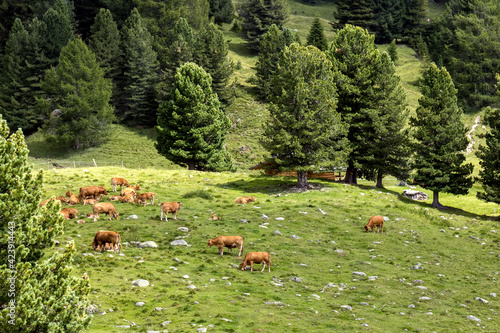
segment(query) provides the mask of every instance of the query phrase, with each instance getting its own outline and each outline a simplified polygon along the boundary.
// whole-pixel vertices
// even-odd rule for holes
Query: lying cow
[[[172,213],[174,220],[177,220],[177,213],[180,208],[181,208],[182,204],[183,203],[177,202],[165,202],[161,204],[160,203],[161,211],[161,222],[163,218],[164,213],[166,222],[168,222],[168,213]]]
[[[44,206],[50,201],[56,201],[59,206],[61,205],[61,200],[60,200],[56,198],[50,198],[45,200],[39,204],[40,207]]]
[[[116,210],[112,203],[97,203],[93,205],[94,222],[96,222],[96,220],[100,213],[104,213],[104,214],[109,216],[109,220],[111,221],[112,217],[116,219],[116,221],[119,215]]]
[[[133,193],[129,193],[122,197],[121,197],[120,201],[123,203],[134,202],[135,194],[135,192],[131,192]]]
[[[73,208],[64,208],[59,213],[59,214],[63,215],[66,220],[73,219],[73,218],[77,218],[78,210]]]
[[[99,214],[88,213],[87,216],[87,218],[92,219],[94,219],[94,223],[98,217],[99,219]]]
[[[148,199],[151,203],[152,206],[154,203],[154,199],[155,193],[153,192],[147,192],[145,193],[137,194],[136,198],[142,201],[146,201],[146,203]]]
[[[234,200],[236,201],[233,202],[237,203],[242,204],[247,204],[247,203],[256,201],[256,199],[252,196],[248,196],[244,197],[240,197]]]
[[[240,257],[243,251],[243,238],[240,236],[219,236],[211,240],[210,238],[208,241],[208,247],[217,246],[219,250],[219,254],[223,256],[223,248],[226,247],[230,249],[231,250],[231,254],[233,254],[233,248],[238,248],[239,252],[238,257]]]
[[[241,270],[245,270],[246,266],[250,263],[251,271],[252,273],[253,271],[253,265],[254,263],[258,264],[262,263],[263,265],[261,272],[263,272],[266,266],[267,263],[269,271],[270,273],[271,262],[270,258],[270,254],[267,252],[248,252],[245,256],[240,266]]]
[[[69,198],[68,204],[72,205],[76,205],[80,203],[80,201],[78,197],[69,190],[64,194]]]
[[[117,232],[113,231],[98,231],[96,234],[92,243],[92,247],[96,250],[99,249],[101,252],[105,250],[106,244],[110,244],[115,254],[117,248],[120,254],[122,248],[121,243],[121,237]]]
[[[378,215],[370,218],[368,224],[364,226],[364,227],[367,233],[371,228],[375,233],[375,229],[378,228],[378,232],[381,233],[383,233],[383,226],[384,220],[383,216],[379,215]]]
[[[99,202],[97,199],[84,199],[83,201],[83,205],[93,205]]]
[[[141,190],[141,188],[139,184],[136,184],[136,185],[129,187],[126,188],[122,190],[120,195],[123,196],[124,196],[129,193],[134,193],[134,197],[138,190]]]
[[[116,177],[118,178],[111,178],[111,184],[113,193],[114,192],[116,192],[116,188],[119,184],[120,188],[120,192],[121,191],[123,186],[128,187],[130,186],[129,182],[125,179]]]
[[[59,200],[61,203],[70,204],[70,200],[65,196],[59,196],[55,198],[55,200]],[[78,199],[76,196],[75,197]]]
[[[109,199],[111,201],[122,201],[120,200],[124,197],[117,195],[115,196],[110,196]]]

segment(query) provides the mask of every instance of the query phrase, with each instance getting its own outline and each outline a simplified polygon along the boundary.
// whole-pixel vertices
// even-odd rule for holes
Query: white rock
[[[324,211],[320,208],[317,209],[324,215],[326,215],[326,212]]]
[[[480,322],[482,321],[478,318],[474,316],[470,315],[468,315],[467,318],[468,319],[479,322]]]
[[[141,243],[137,245],[140,248],[158,248],[158,245],[153,241],[148,241],[144,242],[141,242]]]
[[[282,217],[276,217],[275,220],[284,220],[284,218]]]
[[[134,280],[132,283],[133,286],[144,287],[145,287],[149,286],[149,282],[148,280],[140,279],[136,279],[138,280]]]
[[[192,285],[189,285],[188,288],[189,289],[193,290],[196,289],[196,286]]]
[[[425,297],[420,297],[419,300],[426,301],[431,300],[431,298],[429,297],[423,296]]]
[[[181,239],[179,239],[172,241],[170,244],[173,246],[187,246],[188,244],[185,240]]]
[[[165,327],[167,325],[172,323],[172,321],[165,321],[161,323],[161,326]]]
[[[475,297],[475,300],[477,300],[485,304],[489,303],[488,302],[488,301],[480,297]]]
[[[340,307],[347,310],[352,311],[352,307],[349,305],[341,305]]]
[[[183,232],[187,232],[190,230],[186,227],[180,227],[176,230]]]
[[[138,216],[134,214],[132,215],[131,215],[125,218],[126,219],[138,219]]]
[[[134,303],[136,304],[134,305],[139,306],[141,307],[145,305],[145,302],[141,302],[143,301],[139,302]]]
[[[356,271],[351,274],[361,276],[366,276],[366,273],[362,272],[356,272]]]

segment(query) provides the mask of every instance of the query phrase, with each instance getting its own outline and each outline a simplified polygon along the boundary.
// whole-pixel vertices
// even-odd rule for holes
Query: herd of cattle
[[[102,213],[111,220],[113,218],[117,220],[119,215],[114,206],[111,202],[99,202],[103,196],[107,196],[108,192],[105,187],[101,186],[80,187],[78,196],[69,191],[63,196],[48,199],[42,202],[40,206],[44,205],[50,200],[56,200],[68,205],[92,205],[92,213],[87,214],[87,218],[94,219],[95,223]],[[131,186],[129,182],[123,178],[111,178],[112,191],[116,192],[117,186],[120,186],[120,196],[113,195],[108,198],[111,201],[131,202],[146,206],[149,202],[153,206],[155,194],[154,192],[137,193],[141,188],[138,184]],[[121,254],[121,237],[116,231],[98,231],[95,236],[91,246],[97,251],[112,250],[115,254],[117,249]],[[239,236],[220,236],[208,240],[208,247],[216,246],[219,250],[219,254],[223,256],[223,250],[225,246],[232,252],[233,248],[239,248],[238,258],[242,256],[243,250],[243,237]],[[240,266],[241,270],[245,270],[246,266],[250,266],[251,271],[253,271],[253,264],[263,264],[262,273],[267,265],[270,273],[271,262],[270,255],[268,252],[248,252],[245,256]],[[167,217],[168,213],[172,213],[174,220],[177,220],[177,213],[183,204],[179,202],[165,202],[160,204],[161,211],[160,222],[165,215],[165,221],[168,222]],[[368,223],[365,227],[366,232],[378,229],[378,232],[383,233],[383,228],[384,218],[378,215],[370,218]],[[77,218],[78,216],[78,210],[74,208],[64,208],[58,213],[64,216],[67,220]],[[238,197],[234,202],[240,204],[246,204],[257,200],[252,196]],[[216,215],[212,213],[212,220],[219,219]],[[78,220],[78,223],[84,223],[84,220]]]

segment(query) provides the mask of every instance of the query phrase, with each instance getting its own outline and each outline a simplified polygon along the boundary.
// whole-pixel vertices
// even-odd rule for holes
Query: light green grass
[[[462,198],[442,195],[442,202],[455,208],[441,211],[430,208],[429,202],[416,202],[399,196],[404,188],[395,185],[395,180],[385,179],[386,190],[375,189],[372,183],[364,182],[358,186],[313,180],[316,188],[303,192],[294,191],[295,178],[265,177],[257,173],[211,173],[153,169],[89,168],[87,172],[80,169],[52,170],[46,173],[45,196],[60,195],[69,189],[75,192],[81,186],[104,184],[109,189],[109,178],[121,176],[144,187],[141,192],[152,191],[156,193],[155,206],[140,207],[132,204],[114,203],[120,215],[118,220],[78,223],[74,220],[67,222],[64,235],[58,238],[59,242],[74,241],[77,249],[73,271],[76,276],[89,273],[92,289],[90,299],[105,315],[95,314],[88,332],[144,332],[148,330],[167,330],[171,332],[191,332],[202,326],[213,332],[299,332],[368,331],[376,332],[423,331],[458,332],[494,331],[500,326],[500,301],[489,293],[498,293],[498,267],[500,251],[497,221],[489,220],[494,204],[479,205],[473,194]],[[256,265],[258,272],[241,271],[237,267],[242,260],[225,249],[224,256],[219,256],[216,248],[207,248],[207,240],[220,235],[242,235],[246,251],[269,251],[272,261],[271,273],[260,273],[261,265]],[[97,230],[116,230],[121,234],[123,242],[154,240],[159,249],[142,249],[125,244],[122,256],[110,253],[99,254],[89,247]],[[179,220],[160,221],[159,201],[181,201],[183,205],[178,215]],[[377,214],[387,216],[383,234],[365,233],[363,227],[369,217]],[[243,195],[254,195],[258,201],[247,205],[234,204],[233,199]],[[132,287],[130,282],[139,278],[147,279],[151,285],[145,288]],[[169,242],[181,236],[191,247],[172,247]],[[482,329],[466,318],[469,314],[480,318]],[[91,206],[76,206],[82,216],[91,211]],[[130,329],[115,327],[128,324],[129,320],[138,325]],[[223,219],[215,221],[208,220],[212,211]],[[187,233],[176,230],[181,226],[190,229]],[[476,297],[487,299],[489,304],[482,304]],[[144,307],[134,306],[137,301],[146,302]],[[212,196],[188,195],[194,193],[208,193]],[[126,219],[134,213],[139,219]],[[423,269],[410,269],[420,263]],[[165,327],[159,325],[165,321],[172,321]],[[420,300],[423,296],[431,297],[429,301]],[[193,290],[187,289],[190,284],[197,287]],[[290,280],[299,277],[302,283]],[[362,271],[366,276],[353,275]],[[416,288],[420,284],[428,289]]]

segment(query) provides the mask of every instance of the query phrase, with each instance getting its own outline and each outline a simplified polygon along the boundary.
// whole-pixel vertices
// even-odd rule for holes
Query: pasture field
[[[373,183],[363,182],[357,186],[311,179],[313,187],[305,191],[296,191],[294,178],[271,177],[255,173],[208,173],[184,170],[134,169],[109,167],[49,170],[45,172],[44,197],[63,195],[68,189],[76,193],[81,186],[104,185],[110,191],[110,177],[125,177],[131,184],[140,183],[143,192],[156,192],[155,205],[143,207],[128,203],[114,203],[119,215],[118,220],[106,221],[103,216],[95,223],[87,219],[85,224],[77,224],[76,219],[68,221],[58,246],[50,251],[60,251],[68,241],[76,244],[73,272],[75,276],[89,274],[92,288],[90,300],[98,309],[87,332],[144,332],[148,330],[175,332],[195,332],[200,328],[207,328],[207,332],[402,332],[494,332],[500,329],[500,305],[499,284],[500,243],[497,206],[480,202],[475,197],[476,187],[468,196],[458,197],[441,194],[441,202],[453,208],[441,211],[430,208],[432,196],[425,202],[412,201],[399,195],[407,187],[398,187],[394,179],[384,179],[385,190],[375,189]],[[240,258],[225,249],[221,257],[216,248],[207,248],[207,240],[220,235],[241,235],[244,239],[244,251],[266,251],[271,253],[271,273],[260,273],[261,265],[253,272],[239,270]],[[120,233],[124,244],[122,255],[95,252],[90,245],[97,230],[114,230]],[[159,202],[178,201],[184,203],[176,220],[160,221]],[[383,234],[364,232],[363,228],[371,215],[387,216]],[[234,204],[234,198],[253,194],[258,201],[246,205]],[[159,247],[140,249],[130,243],[136,241],[155,241]],[[145,288],[132,287],[132,281],[145,278],[151,284]],[[91,212],[92,207],[78,205],[80,217]],[[174,239],[184,239],[190,246],[171,246]],[[212,212],[222,219],[209,221]],[[188,227],[188,232],[179,231],[178,227]],[[145,302],[144,307],[136,306],[136,302]],[[137,214],[137,219],[127,218]]]

